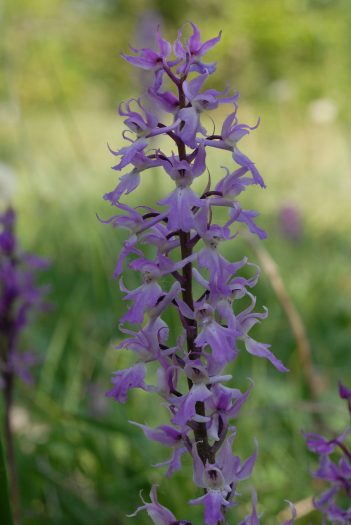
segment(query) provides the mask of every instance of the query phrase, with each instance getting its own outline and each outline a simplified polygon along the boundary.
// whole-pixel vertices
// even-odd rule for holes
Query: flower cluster
[[[20,338],[23,330],[27,325],[30,319],[30,313],[33,308],[46,310],[51,306],[43,300],[43,296],[50,290],[47,286],[38,287],[35,282],[35,271],[47,269],[49,265],[48,261],[35,255],[22,252],[19,246],[15,233],[16,214],[12,208],[8,208],[0,217],[0,225],[2,229],[0,236],[0,336],[2,352],[0,358],[0,387],[6,389],[8,382],[12,383],[12,376],[16,375],[29,384],[33,381],[28,369],[37,363],[38,359],[32,351],[20,351]]]
[[[351,524],[351,452],[343,443],[351,428],[347,428],[341,435],[336,438],[329,440],[317,434],[311,433],[303,433],[305,437],[308,449],[320,455],[319,462],[319,468],[314,472],[310,472],[313,477],[327,481],[331,486],[318,497],[314,498],[313,502],[316,509],[320,510],[324,513],[323,524],[326,520],[339,525]],[[341,398],[347,400],[349,413],[351,414],[351,392],[339,381],[339,394]],[[336,450],[341,451],[341,456],[337,464],[332,461],[330,457]],[[347,507],[346,510],[339,505],[343,503],[343,499],[346,503],[342,507]]]
[[[267,234],[253,222],[258,213],[252,210],[243,210],[236,198],[251,185],[266,186],[254,163],[237,148],[238,141],[257,127],[238,123],[238,93],[204,88],[205,82],[216,69],[216,63],[203,63],[203,56],[220,41],[220,35],[202,44],[197,25],[190,23],[192,35],[184,40],[182,27],[173,47],[175,58],[170,60],[172,46],[156,32],[158,51],[131,48],[135,55],[121,55],[130,64],[154,72],[154,82],[144,95],[119,106],[119,112],[127,128],[122,135],[130,143],[113,153],[120,161],[112,169],[119,171],[131,164],[132,170],[122,175],[116,188],[104,196],[119,212],[105,222],[128,231],[112,277],[120,277],[120,287],[130,305],[121,319],[120,331],[129,335],[116,347],[128,349],[137,356],[131,368],[114,372],[113,387],[105,395],[123,403],[127,401],[129,390],[136,388],[158,393],[165,401],[171,415],[170,424],[164,424],[155,429],[141,423],[131,422],[141,428],[148,438],[172,449],[170,459],[155,466],[168,465],[166,477],[181,469],[181,455],[192,455],[194,483],[205,491],[203,496],[188,502],[192,505],[204,504],[204,524],[215,525],[224,518],[228,508],[237,504],[237,483],[250,477],[258,453],[256,440],[253,454],[243,462],[232,450],[236,429],[230,425],[251,393],[253,380],[245,393],[228,385],[233,376],[225,372],[226,365],[234,361],[243,346],[252,355],[268,359],[279,371],[286,372],[286,368],[269,349],[269,345],[258,342],[249,335],[251,328],[267,316],[267,310],[254,312],[256,299],[251,291],[257,281],[260,269],[245,258],[238,262],[229,262],[220,252],[220,244],[231,241],[236,235],[230,228],[237,223],[243,223],[262,240]],[[173,183],[173,190],[157,202],[157,209],[141,206],[133,208],[120,201],[139,186],[142,172],[160,166]],[[192,188],[193,181],[206,172],[206,156],[211,147],[229,151],[237,167],[231,168],[223,167],[222,176],[212,190],[210,178],[203,193],[199,195]],[[145,509],[156,525],[179,523],[170,511],[158,503],[155,485],[150,492],[151,501],[138,508],[136,512]],[[220,104],[229,104],[230,110],[219,135],[208,134],[201,122],[201,115],[217,108]],[[177,309],[181,330],[177,335],[175,347],[168,344],[169,329],[162,317],[167,307]],[[159,150],[148,149],[150,138],[165,133],[173,143],[175,150],[170,156]],[[142,283],[134,290],[128,290],[121,276],[124,265],[141,275]],[[148,99],[157,105],[172,122],[166,125],[146,109]],[[158,360],[157,386],[147,383],[147,364]],[[213,211],[218,206],[229,213],[223,224],[213,223]],[[256,493],[252,490],[253,511],[244,522],[257,525]],[[147,259],[141,248],[146,244],[154,248],[154,259]],[[236,305],[243,296],[249,297],[249,306],[241,312]],[[193,280],[202,288],[201,297],[193,299]],[[246,279],[238,273],[243,266],[248,266],[252,276]],[[167,275],[174,277],[173,284],[166,291],[163,287]],[[189,392],[180,392],[181,377],[187,381]],[[166,83],[173,84],[175,93],[166,89]],[[202,246],[197,253],[193,250],[198,243]],[[133,330],[125,327],[125,323],[136,326]]]

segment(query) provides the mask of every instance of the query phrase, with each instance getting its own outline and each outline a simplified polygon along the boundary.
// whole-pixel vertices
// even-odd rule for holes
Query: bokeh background
[[[351,286],[350,274],[351,122],[351,6],[347,0],[83,0],[2,0],[0,16],[1,101],[0,106],[0,191],[14,185],[13,202],[19,214],[18,234],[24,249],[50,258],[54,264],[40,279],[51,284],[55,312],[42,315],[27,333],[23,346],[37,349],[44,362],[34,370],[36,381],[32,389],[18,382],[13,420],[20,477],[24,524],[101,525],[151,522],[144,511],[134,518],[125,518],[140,505],[139,490],[147,499],[151,483],[159,484],[159,499],[179,517],[200,524],[201,509],[185,503],[201,493],[192,484],[190,459],[184,461],[183,470],[165,482],[163,468],[156,469],[149,466],[167,458],[169,450],[147,441],[140,429],[127,423],[131,420],[156,426],[167,421],[166,409],[142,391],[132,391],[125,406],[104,397],[112,371],[129,366],[133,361],[126,351],[113,350],[109,341],[119,342],[118,320],[126,308],[117,282],[110,279],[125,234],[97,221],[96,213],[105,220],[114,212],[101,196],[115,187],[119,174],[109,168],[116,162],[105,143],[117,150],[122,144],[122,120],[116,112],[118,102],[143,93],[153,76],[132,67],[120,57],[120,51],[128,52],[128,42],[135,47],[155,46],[155,25],[160,24],[163,36],[173,42],[178,28],[188,19],[200,27],[203,41],[223,31],[221,42],[209,53],[209,60],[218,60],[218,71],[211,79],[212,86],[222,90],[228,82],[241,93],[239,120],[253,126],[260,115],[261,126],[241,142],[241,149],[255,161],[267,184],[267,189],[250,188],[241,200],[244,207],[261,213],[258,223],[270,235],[263,245],[276,263],[291,301],[295,304],[308,334],[316,395],[311,397],[309,380],[304,373],[297,342],[281,301],[264,271],[255,290],[259,307],[268,306],[269,316],[253,334],[260,341],[270,343],[275,354],[292,370],[289,375],[280,374],[269,363],[242,352],[232,367],[235,385],[246,391],[251,376],[257,384],[237,423],[236,453],[246,457],[253,452],[253,436],[259,440],[259,457],[250,483],[257,489],[264,524],[280,523],[287,499],[302,503],[300,523],[320,523],[320,515],[311,509],[310,496],[326,487],[309,476],[308,467],[316,468],[316,458],[306,450],[301,430],[314,431],[322,424],[337,432],[348,424],[348,415],[337,394],[337,379],[342,379],[350,388]],[[139,189],[125,203],[150,205],[168,190],[161,171],[147,172]],[[258,262],[258,253],[241,234],[226,253],[234,261],[247,255],[252,262]],[[249,489],[242,485],[243,505],[230,511],[230,522],[237,524],[250,509]],[[220,177],[219,165],[225,162],[215,154],[210,164],[213,179]],[[218,127],[225,114],[218,112]]]

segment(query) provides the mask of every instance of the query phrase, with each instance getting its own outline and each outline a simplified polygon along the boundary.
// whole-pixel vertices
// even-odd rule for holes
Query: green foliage
[[[0,495],[0,518],[2,523],[6,525],[12,525],[13,521],[12,512],[10,504],[10,500],[8,483],[7,470],[4,451],[3,448],[3,442],[1,434],[0,436],[0,484],[1,488]]]
[[[108,0],[91,1],[85,0],[56,0],[48,3],[36,2],[8,2],[4,10],[4,31],[3,40],[6,53],[12,61],[4,60],[5,74],[10,75],[16,86],[18,101],[25,107],[50,105],[57,96],[57,91],[62,88],[65,94],[74,104],[116,106],[116,92],[126,95],[139,76],[119,56],[120,49],[128,53],[128,42],[137,47],[143,47],[142,20],[160,21],[166,35],[173,40],[178,26],[186,20],[201,21],[202,33],[207,39],[223,29],[223,39],[211,55],[220,63],[216,83],[221,85],[227,81],[229,70],[233,85],[249,99],[263,101],[270,96],[275,82],[281,80],[289,81],[294,87],[296,99],[303,106],[315,98],[331,95],[346,106],[348,116],[350,112],[350,104],[345,92],[346,84],[350,82],[350,12],[348,0],[242,0],[217,2],[213,0],[180,0],[175,3],[162,0],[139,0],[135,2]],[[156,42],[150,35],[149,42]]]

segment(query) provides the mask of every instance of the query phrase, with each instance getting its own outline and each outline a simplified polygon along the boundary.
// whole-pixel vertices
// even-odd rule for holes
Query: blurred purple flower
[[[346,428],[344,432],[338,437],[328,440],[324,437],[317,434],[301,432],[305,437],[308,449],[320,455],[319,462],[319,468],[314,472],[310,472],[313,477],[329,482],[330,486],[327,490],[320,495],[313,498],[313,503],[316,508],[324,513],[323,523],[327,520],[334,524],[345,525],[351,523],[351,452],[344,442],[349,433],[350,428]],[[351,393],[339,380],[339,394],[341,398],[347,400],[349,408]],[[329,456],[337,450],[343,452],[337,464],[332,461]],[[349,501],[349,505],[347,509],[343,509],[337,504],[337,500],[343,500],[345,494]]]
[[[49,292],[50,286],[36,286],[36,272],[47,269],[50,264],[47,260],[36,255],[24,253],[20,248],[15,235],[16,213],[12,208],[8,208],[0,217],[0,224],[2,228],[0,235],[0,334],[4,344],[1,366],[3,376],[2,385],[6,389],[6,383],[14,373],[29,385],[33,380],[28,368],[42,361],[30,351],[20,351],[20,339],[23,329],[29,324],[33,310],[41,310],[46,311],[51,309],[52,305],[44,300],[44,296]]]
[[[286,238],[292,241],[296,242],[301,240],[302,236],[302,225],[301,216],[297,208],[293,205],[285,205],[279,210],[278,217],[278,224],[281,234]]]

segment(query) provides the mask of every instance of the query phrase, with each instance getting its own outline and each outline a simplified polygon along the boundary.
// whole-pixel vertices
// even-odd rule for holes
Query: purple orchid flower
[[[151,168],[156,167],[162,165],[158,159],[151,159],[142,151],[138,152],[138,150],[133,157],[131,163],[135,166],[132,171],[128,173],[121,176],[119,180],[121,181],[113,191],[104,195],[104,200],[110,201],[112,205],[116,205],[119,200],[124,193],[127,195],[133,191],[139,186],[140,182],[140,174],[141,172]]]
[[[50,264],[48,260],[33,254],[25,253],[21,248],[16,235],[16,227],[17,215],[14,209],[9,206],[0,216],[0,388],[3,392],[2,418],[7,454],[6,458],[7,468],[4,464],[4,470],[9,476],[10,497],[12,506],[9,516],[11,522],[13,511],[14,521],[19,522],[21,513],[19,491],[18,485],[15,446],[11,421],[16,381],[17,377],[29,386],[35,382],[29,369],[42,362],[43,358],[37,355],[32,350],[22,350],[22,335],[24,330],[33,320],[33,312],[38,311],[48,311],[52,309],[52,305],[43,298],[50,290],[50,285],[38,286],[36,282],[37,272],[48,268]]]
[[[8,208],[4,214],[0,215],[0,224],[3,225],[3,230],[0,234],[0,249],[4,255],[10,255],[16,248],[17,244],[17,240],[14,233],[14,229],[16,220],[16,216],[15,212],[12,208]]]
[[[159,49],[159,54],[148,48],[144,48],[139,50],[129,46],[131,50],[135,53],[141,53],[141,57],[136,57],[128,55],[121,53],[121,56],[128,62],[133,65],[141,68],[146,70],[150,70],[157,71],[163,69],[164,62],[169,56],[171,54],[172,48],[171,44],[165,40],[160,37],[159,32],[159,25],[156,31],[156,36]]]
[[[195,314],[195,318],[200,329],[200,333],[195,340],[195,345],[198,347],[206,347],[208,344],[212,349],[212,356],[214,360],[220,364],[224,364],[233,361],[237,355],[237,351],[234,345],[229,344],[228,338],[235,339],[240,333],[235,330],[223,327],[215,320],[214,309],[207,303],[203,302],[196,305]]]
[[[98,218],[100,222],[105,224],[112,223],[113,226],[129,230],[130,234],[129,238],[125,241],[123,241],[123,247],[118,258],[112,279],[114,279],[120,275],[123,271],[123,261],[130,253],[134,253],[143,257],[143,253],[135,247],[139,240],[136,234],[141,233],[147,229],[152,227],[162,220],[166,218],[167,212],[159,214],[150,209],[149,210],[156,216],[146,221],[145,221],[142,215],[135,209],[123,204],[116,203],[115,206],[128,212],[129,216],[125,214],[116,215],[105,221]]]
[[[334,499],[328,502],[328,507],[326,508],[318,501],[314,501],[315,507],[325,513],[326,519],[334,524],[348,524],[351,519],[351,506],[345,510],[340,507],[336,504]]]
[[[167,356],[163,353],[159,351],[159,355],[158,359],[161,366],[158,368],[156,373],[157,377],[157,385],[156,390],[158,394],[167,400],[169,399],[172,393],[176,392],[178,379],[179,375],[179,368],[177,364],[177,361],[174,355],[170,356],[171,361],[167,359]],[[178,340],[182,338],[179,336]],[[175,412],[170,412],[173,414]],[[172,353],[173,355],[173,348]]]
[[[301,432],[305,437],[308,449],[316,453],[325,455],[326,454],[330,454],[334,452],[336,446],[340,443],[342,443],[349,433],[351,428],[347,428],[338,438],[328,441],[325,437],[313,433],[309,433]]]
[[[254,184],[259,184],[262,188],[266,187],[262,178],[254,164],[249,158],[239,151],[236,145],[242,137],[248,134],[253,130],[257,128],[259,124],[259,120],[255,127],[251,127],[245,124],[239,124],[236,117],[237,107],[238,107],[236,103],[234,103],[236,110],[228,116],[223,123],[220,140],[211,140],[205,139],[204,141],[205,145],[228,150],[233,152],[232,155],[234,161],[241,166],[247,168],[251,173],[253,178]]]
[[[186,433],[179,431],[170,425],[162,425],[154,429],[150,428],[149,426],[140,424],[132,421],[128,422],[135,425],[142,429],[146,437],[152,440],[160,443],[165,446],[174,448],[170,458],[164,462],[153,465],[156,467],[169,465],[168,471],[165,475],[166,478],[170,477],[175,471],[181,471],[181,455],[187,452],[188,450],[183,443],[184,438],[185,440]],[[186,432],[189,433],[190,429]]]
[[[168,326],[160,317],[165,309],[170,305],[180,291],[180,286],[178,282],[175,282],[168,293],[163,296],[161,301],[157,305],[152,308],[148,308],[145,312],[148,318],[146,325],[142,328],[137,333],[123,328],[120,324],[119,331],[135,336],[124,340],[118,346],[114,347],[115,349],[125,348],[132,351],[136,354],[145,362],[149,362],[159,358],[159,345],[163,344],[167,341],[169,332]]]
[[[37,355],[32,351],[22,351],[20,352],[15,349],[12,349],[9,354],[8,359],[8,363],[4,365],[4,369],[8,372],[12,373],[21,379],[25,383],[31,387],[34,383],[34,379],[32,375],[29,371],[31,367],[42,363],[43,359]]]
[[[129,331],[120,327],[121,331],[134,335],[134,338],[124,340],[116,349],[124,347],[132,351],[138,355],[139,359],[131,368],[120,371],[114,372],[115,377],[110,380],[115,385],[111,390],[106,393],[106,397],[112,397],[117,401],[124,403],[127,401],[127,391],[134,388],[141,388],[149,392],[156,392],[156,387],[147,385],[144,381],[147,373],[146,362],[154,361],[159,355],[159,344],[165,342],[168,337],[168,326],[159,317],[163,311],[170,303],[179,291],[179,283],[174,283],[170,291],[161,303],[155,307],[148,310],[149,320],[144,329],[142,329],[137,333]]]
[[[157,494],[156,489],[157,485],[153,485],[150,492],[151,503],[145,502],[142,497],[140,491],[140,496],[144,504],[144,505],[140,507],[132,514],[127,517],[132,517],[136,515],[139,511],[145,509],[155,525],[171,525],[174,523],[179,523],[171,512],[165,507],[160,504],[157,499]]]
[[[206,409],[211,411],[211,425],[209,429],[209,436],[218,442],[220,438],[218,434],[219,426],[219,420],[221,419],[223,424],[227,424],[229,418],[237,417],[241,408],[248,398],[254,385],[254,383],[250,378],[251,385],[245,394],[241,394],[240,390],[226,387],[220,384],[215,384],[211,390],[213,395],[206,402]],[[234,403],[231,402],[235,399]]]
[[[182,36],[182,29],[178,29],[178,37],[174,45],[174,52],[177,57],[182,60],[186,59],[188,55],[190,58],[189,63],[185,63],[178,67],[177,72],[179,74],[183,74],[187,70],[190,72],[197,72],[201,74],[205,73],[207,70],[210,75],[216,71],[216,62],[210,63],[202,63],[202,57],[213,47],[220,41],[221,35],[221,31],[218,36],[201,44],[200,39],[200,33],[195,23],[189,22],[193,29],[193,34],[189,37],[188,44],[185,48],[181,42]]]
[[[185,266],[189,262],[196,260],[197,255],[193,254],[177,263],[173,263],[170,258],[158,256],[158,261],[149,261],[144,258],[138,259],[132,262],[129,266],[131,269],[139,271],[144,275],[143,284],[134,291],[130,291],[126,289],[121,278],[120,283],[120,290],[128,294],[123,300],[133,299],[135,301],[133,306],[129,310],[121,319],[122,322],[129,321],[131,324],[136,323],[141,324],[143,321],[145,309],[154,307],[160,297],[165,295],[157,281],[162,277],[173,272],[177,271]]]
[[[301,432],[305,438],[308,449],[320,455],[319,462],[319,468],[314,472],[310,472],[311,476],[329,482],[330,487],[320,495],[313,498],[313,503],[315,508],[323,512],[324,516],[322,521],[325,525],[327,519],[332,523],[348,523],[351,518],[351,505],[347,509],[339,507],[338,502],[342,503],[346,496],[349,501],[351,500],[351,452],[344,442],[349,433],[350,428],[346,428],[342,434],[334,439],[328,440],[324,437],[317,434]],[[349,407],[349,395],[350,391],[339,382],[339,394],[342,399],[346,399]],[[336,447],[342,454],[337,464],[330,459],[329,455],[334,453]],[[339,497],[343,494],[343,498]]]
[[[164,112],[170,113],[177,117],[180,105],[179,100],[173,93],[169,91],[161,92],[159,90],[162,84],[162,78],[160,77],[161,82],[155,83],[155,85],[147,89],[147,94],[150,100],[157,104]]]
[[[140,238],[142,244],[146,244],[157,247],[157,253],[159,254],[166,255],[174,249],[180,247],[180,240],[174,235],[170,235],[169,229],[164,225],[159,223],[154,226],[150,228],[153,232],[144,234]]]
[[[204,171],[206,167],[205,162],[205,150],[203,144],[199,148],[197,155],[193,164],[189,164],[186,160],[179,161],[175,156],[172,156],[172,161],[163,161],[163,166],[165,170],[176,184],[176,189],[157,203],[160,205],[168,205],[168,229],[171,231],[181,230],[187,232],[194,228],[194,214],[191,207],[201,207],[205,204],[190,187],[194,179],[200,176]]]
[[[234,432],[225,442],[218,456],[217,462],[213,464],[208,463],[204,466],[198,455],[195,447],[193,447],[194,469],[194,483],[203,488],[208,492],[204,496],[188,502],[192,504],[204,503],[205,507],[204,518],[204,523],[208,525],[217,525],[217,522],[225,518],[220,510],[222,505],[226,507],[236,505],[237,503],[230,503],[227,498],[228,495],[234,496],[235,488],[233,488],[237,480],[242,480],[246,479],[250,476],[257,457],[257,442],[255,439],[256,449],[253,455],[244,462],[242,466],[240,464],[240,459],[234,456],[231,449],[233,439],[235,435]]]
[[[142,284],[133,290],[127,290],[121,277],[120,286],[131,304],[121,318],[120,331],[129,335],[115,348],[124,348],[137,355],[137,360],[129,369],[114,372],[113,387],[106,395],[124,404],[131,389],[138,388],[161,395],[170,414],[170,424],[163,424],[154,429],[136,422],[148,438],[172,449],[172,456],[154,466],[168,466],[166,477],[181,469],[181,457],[188,452],[193,458],[194,482],[206,492],[189,504],[204,504],[204,524],[215,525],[224,518],[225,511],[238,503],[237,484],[250,476],[257,457],[257,444],[254,454],[243,462],[231,451],[236,428],[229,428],[230,419],[238,416],[251,391],[254,382],[244,394],[232,385],[232,374],[227,374],[225,367],[239,356],[238,343],[243,342],[250,354],[269,359],[279,371],[287,371],[283,364],[268,350],[269,346],[253,340],[248,334],[252,326],[267,316],[267,312],[253,313],[255,298],[251,293],[261,271],[245,257],[239,262],[228,261],[220,252],[219,245],[235,239],[229,227],[236,222],[243,223],[262,240],[267,234],[253,222],[258,213],[253,210],[243,210],[237,197],[253,183],[265,188],[263,180],[253,162],[236,148],[239,140],[256,128],[238,122],[236,117],[238,93],[229,94],[229,83],[226,90],[204,89],[205,80],[215,71],[215,63],[202,63],[203,56],[220,40],[220,35],[202,44],[197,26],[191,22],[192,33],[185,44],[181,27],[174,45],[176,60],[170,60],[171,46],[156,32],[159,51],[130,48],[140,56],[122,55],[132,65],[154,71],[154,80],[146,93],[155,108],[154,112],[145,110],[140,98],[119,106],[119,113],[128,129],[122,135],[131,144],[113,153],[121,159],[114,169],[119,170],[131,163],[134,169],[122,175],[116,189],[103,197],[121,211],[104,222],[126,229],[129,237],[123,241],[113,277],[121,276],[125,267],[142,275]],[[161,167],[174,183],[173,191],[159,200],[157,204],[166,207],[165,211],[143,206],[132,208],[119,202],[122,196],[138,189],[142,172],[156,166]],[[212,188],[210,172],[200,195],[194,181],[206,172],[206,154],[212,146],[230,152],[232,158],[240,167],[234,171],[224,167],[226,174]],[[133,516],[142,509],[146,510],[156,525],[186,525],[187,521],[179,521],[157,501],[155,485],[150,492],[151,502],[139,507]],[[234,104],[235,110],[225,119],[220,135],[208,136],[203,124],[203,114],[225,103]],[[158,149],[147,151],[149,139],[162,134],[170,140],[177,151],[167,154]],[[163,312],[171,305],[179,319],[180,331],[169,338],[170,329],[163,319]],[[347,478],[351,465],[345,460],[330,469],[330,476],[338,474]],[[159,362],[152,386],[146,383],[149,362]],[[228,208],[229,217],[226,223],[217,222],[216,206]],[[253,510],[245,522],[257,525],[256,496],[253,491]],[[254,276],[245,279],[239,273],[245,265],[255,266]],[[172,115],[173,122],[170,126],[159,121],[160,110]],[[241,312],[236,301],[246,296],[251,299],[251,305]],[[194,302],[194,280],[204,289],[202,295]],[[135,331],[124,329],[123,322],[139,325]],[[327,497],[331,507],[334,492]],[[293,509],[293,518],[284,523],[290,525],[295,517]],[[169,288],[168,278],[175,282]],[[197,254],[194,248],[201,243]],[[187,382],[188,391],[182,391]]]
[[[200,116],[204,111],[216,109],[220,103],[232,103],[240,97],[236,91],[234,96],[218,98],[221,95],[227,95],[229,87],[221,93],[214,89],[208,89],[200,95],[200,91],[209,74],[207,70],[203,75],[195,78],[189,82],[185,81],[183,84],[183,89],[186,96],[190,103],[190,107],[186,107],[180,110],[177,116],[181,120],[181,124],[177,133],[186,145],[195,149],[197,146],[196,134],[199,133],[206,135],[206,129],[201,125]]]
[[[241,210],[241,205],[239,210],[237,209],[238,203],[234,202],[233,207],[229,208],[228,212],[231,219],[227,222],[225,226],[227,227],[235,221],[240,222],[245,224],[251,233],[255,234],[262,240],[267,239],[267,233],[256,225],[253,219],[261,215],[253,210]]]
[[[119,208],[128,212],[129,216],[125,214],[116,215],[105,221],[101,220],[98,216],[98,220],[102,223],[107,224],[112,223],[113,227],[116,227],[129,230],[131,234],[139,234],[150,228],[167,217],[167,212],[159,213],[155,212],[153,209],[145,207],[140,207],[148,210],[153,216],[153,217],[146,221],[140,213],[135,209],[127,205],[118,203],[114,205]]]
[[[0,234],[0,336],[3,343],[3,350],[0,365],[5,377],[1,382],[5,389],[10,376],[16,375],[30,385],[33,381],[28,369],[42,361],[32,351],[20,351],[20,341],[23,330],[29,324],[30,318],[29,313],[34,310],[49,311],[53,306],[44,300],[44,296],[50,291],[50,286],[36,286],[36,272],[47,269],[50,265],[49,261],[36,255],[22,252],[15,234],[16,214],[12,208],[8,208],[0,217],[0,225],[4,226]]]
[[[249,263],[246,257],[241,261],[236,264],[236,271],[245,265],[255,266],[257,270],[256,274],[252,277],[248,279],[238,276],[231,279],[228,284],[230,291],[230,296],[223,296],[218,292],[217,285],[215,288],[211,288],[210,283],[200,274],[196,268],[192,268],[192,273],[195,280],[202,286],[209,291],[209,299],[210,305],[218,311],[219,315],[227,320],[228,327],[235,330],[237,325],[235,316],[232,305],[234,300],[244,297],[247,293],[246,286],[252,288],[257,282],[260,273],[260,269],[252,263]]]
[[[231,235],[229,228],[216,225],[208,226],[207,219],[209,205],[210,201],[207,201],[206,205],[200,210],[195,219],[195,226],[197,231],[205,243],[205,247],[200,250],[198,254],[198,265],[200,269],[206,267],[208,268],[210,273],[209,288],[212,294],[221,294],[226,297],[231,295],[232,292],[227,283],[228,279],[240,269],[246,261],[238,263],[231,263],[218,253],[218,245],[222,242],[233,239],[236,235]]]
[[[214,189],[216,192],[220,192],[223,195],[220,197],[216,197],[211,200],[212,204],[230,206],[237,196],[241,193],[246,190],[246,187],[253,184],[253,179],[250,177],[243,177],[249,171],[247,167],[242,167],[236,170],[232,173],[229,172],[228,168],[222,166],[222,168],[226,170],[226,176],[219,181],[216,185]]]
[[[338,465],[332,462],[328,455],[322,455],[319,459],[319,468],[315,472],[311,472],[311,475],[316,478],[323,479],[330,482],[334,484],[333,491],[337,487],[345,489],[350,497],[351,492],[351,472],[350,463],[348,459],[343,455],[340,459]]]
[[[138,361],[128,369],[113,372],[114,376],[111,381],[115,386],[105,394],[108,397],[113,397],[117,401],[121,403],[126,403],[128,396],[127,392],[131,389],[136,388],[141,388],[146,391],[153,392],[155,391],[155,387],[150,386],[145,383],[144,380],[147,374],[147,369],[144,361]]]
[[[257,299],[252,294],[248,293],[252,300],[251,305],[237,316],[237,320],[241,328],[243,335],[240,335],[237,339],[244,342],[246,349],[250,354],[267,358],[280,372],[286,372],[290,371],[267,349],[271,346],[269,345],[257,342],[248,336],[248,332],[255,324],[261,322],[256,318],[262,319],[266,318],[268,314],[267,310],[264,306],[265,313],[260,314],[251,312],[255,305]]]
[[[188,358],[185,362],[184,372],[188,378],[192,380],[192,386],[190,390],[186,395],[172,399],[171,404],[180,405],[176,414],[171,421],[174,424],[184,428],[187,422],[193,420],[199,420],[196,416],[196,403],[199,401],[206,401],[213,395],[207,385],[213,385],[217,383],[230,380],[233,376],[229,375],[216,375],[210,376],[208,370],[203,365],[200,359],[191,360]]]
[[[128,117],[124,122],[131,132],[135,133],[137,137],[135,141],[125,136],[125,132],[123,132],[123,137],[127,140],[131,142],[131,145],[122,148],[117,152],[115,152],[109,148],[113,155],[122,157],[121,161],[112,169],[120,170],[133,161],[137,155],[141,156],[145,156],[144,150],[148,145],[147,139],[173,130],[180,124],[180,120],[175,121],[171,126],[158,127],[158,118],[149,112],[142,106],[140,101],[142,97],[137,100],[131,98],[125,105],[127,111],[123,111],[121,102],[119,105],[118,112],[121,116],[126,116]],[[131,110],[130,105],[132,101],[136,102],[139,107],[145,114],[145,119],[137,112]]]

